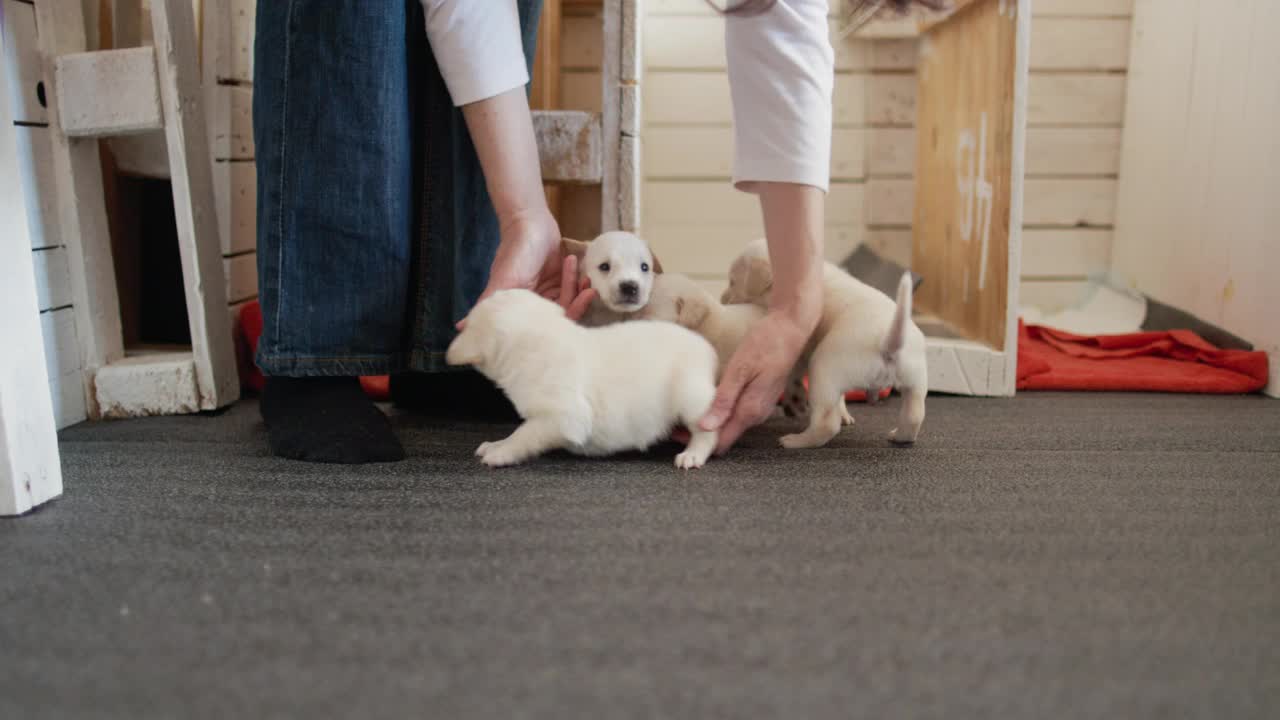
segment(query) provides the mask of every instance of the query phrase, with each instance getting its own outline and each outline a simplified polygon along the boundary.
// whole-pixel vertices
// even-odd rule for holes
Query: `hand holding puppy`
[[[770,416],[809,337],[811,329],[803,323],[799,324],[784,312],[771,311],[754,326],[730,361],[722,377],[711,409],[699,424],[704,431],[719,430],[718,455],[727,452],[746,430],[765,421]]]
[[[511,230],[500,245],[491,269],[489,283],[478,300],[483,300],[500,290],[511,289],[528,289],[561,305],[570,319],[577,321],[586,313],[597,295],[586,276],[579,281],[578,276],[579,258],[564,251],[562,241],[546,242],[545,238],[558,237],[558,229],[552,219],[548,232]],[[465,325],[465,319],[455,325],[460,331]]]

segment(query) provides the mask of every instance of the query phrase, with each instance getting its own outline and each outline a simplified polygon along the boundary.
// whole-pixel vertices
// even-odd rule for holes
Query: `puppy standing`
[[[898,285],[896,302],[881,292],[864,284],[829,262],[824,264],[823,309],[808,358],[810,422],[805,432],[781,437],[783,447],[800,448],[823,446],[839,432],[846,413],[842,394],[849,389],[865,389],[869,397],[877,397],[883,388],[896,387],[904,397],[897,428],[890,435],[890,441],[902,444],[915,442],[924,417],[928,378],[924,335],[911,319],[912,281],[906,273]],[[772,287],[772,273],[764,240],[751,243],[730,267],[730,286],[723,296],[730,301],[749,301],[766,306]]]
[[[610,231],[602,234],[586,245],[581,259],[580,274],[587,276],[598,295],[580,322],[589,327],[597,327],[632,319],[635,313],[647,304],[655,276],[660,270],[647,244],[635,234],[622,231]]]
[[[740,345],[753,324],[765,315],[764,309],[754,304],[723,305],[692,279],[683,275],[668,273],[654,277],[653,287],[646,307],[638,313],[638,317],[675,323],[696,332],[708,340],[716,351],[719,359],[717,378],[721,377],[730,358]]]
[[[449,346],[446,358],[450,365],[470,364],[502,388],[525,421],[507,439],[482,444],[476,452],[487,466],[513,465],[559,447],[581,455],[596,456],[634,449],[644,450],[667,437],[675,423],[684,423],[692,432],[687,448],[674,459],[677,468],[701,468],[717,444],[718,433],[699,430],[698,422],[709,410],[715,395],[716,354],[712,347],[695,333],[668,323],[638,321],[588,329],[569,320],[560,306],[525,290],[499,291],[477,305],[467,317],[466,326]]]

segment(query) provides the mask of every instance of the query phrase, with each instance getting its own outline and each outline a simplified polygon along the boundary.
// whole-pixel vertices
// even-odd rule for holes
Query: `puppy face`
[[[683,275],[668,273],[655,277],[648,304],[637,314],[641,318],[670,322],[695,330],[702,325],[711,311],[714,298],[693,280]]]
[[[585,253],[582,270],[589,278],[604,305],[614,312],[629,313],[638,311],[648,303],[656,269],[653,257],[646,243],[637,236],[629,232],[614,231],[602,234],[591,242]]]
[[[763,238],[749,244],[731,265],[729,275],[729,286],[722,295],[721,302],[725,304],[751,303],[762,304],[766,303],[773,284],[772,269],[769,259],[767,245]]]
[[[450,365],[472,365],[483,372],[508,340],[518,331],[545,328],[565,315],[562,307],[527,290],[504,290],[496,293],[477,304],[466,317],[464,329],[456,336],[447,349],[446,362]]]

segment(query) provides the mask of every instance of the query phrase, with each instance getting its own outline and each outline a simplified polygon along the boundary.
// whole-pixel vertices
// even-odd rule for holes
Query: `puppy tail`
[[[911,320],[912,314],[912,303],[913,283],[911,274],[908,272],[903,274],[898,286],[896,300],[896,307],[889,333],[886,337],[882,349],[883,354],[887,357],[895,357],[902,348],[905,340],[907,325]]]

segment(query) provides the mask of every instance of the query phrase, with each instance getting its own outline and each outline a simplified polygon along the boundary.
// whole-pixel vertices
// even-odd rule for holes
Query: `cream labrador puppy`
[[[910,275],[905,273],[899,284],[896,301],[829,263],[824,263],[822,315],[806,353],[808,360],[810,422],[805,432],[784,436],[780,442],[786,448],[805,448],[823,446],[839,432],[842,425],[851,423],[842,395],[853,388],[865,390],[870,398],[877,398],[882,388],[895,387],[904,397],[897,428],[889,434],[892,443],[913,444],[923,423],[928,385],[925,338],[911,318],[913,288]],[[749,244],[730,266],[730,284],[721,299],[730,302],[750,302],[766,307],[772,287],[772,271],[764,239]]]
[[[568,319],[561,306],[524,289],[497,292],[473,308],[462,331],[448,347],[446,358],[450,365],[471,365],[502,388],[525,421],[507,439],[482,444],[475,452],[485,464],[493,467],[517,464],[552,449],[562,448],[581,455],[600,456],[627,450],[643,450],[668,437],[675,424],[682,423],[692,431],[687,448],[674,459],[677,468],[701,468],[717,445],[718,433],[699,430],[698,421],[708,412],[715,395],[716,354],[707,341],[689,330],[667,323],[638,321],[586,329]]]
[[[597,327],[632,319],[648,302],[655,275],[661,270],[646,242],[637,235],[623,231],[610,231],[602,234],[589,243],[584,243],[580,260],[580,276],[588,277],[597,296],[580,322],[586,326]]]
[[[686,276],[674,273],[655,276],[648,304],[637,314],[640,318],[671,322],[694,331],[708,340],[716,351],[719,359],[717,379],[722,375],[726,365],[754,323],[764,316],[766,310],[756,305],[748,303],[724,305],[694,280]]]

